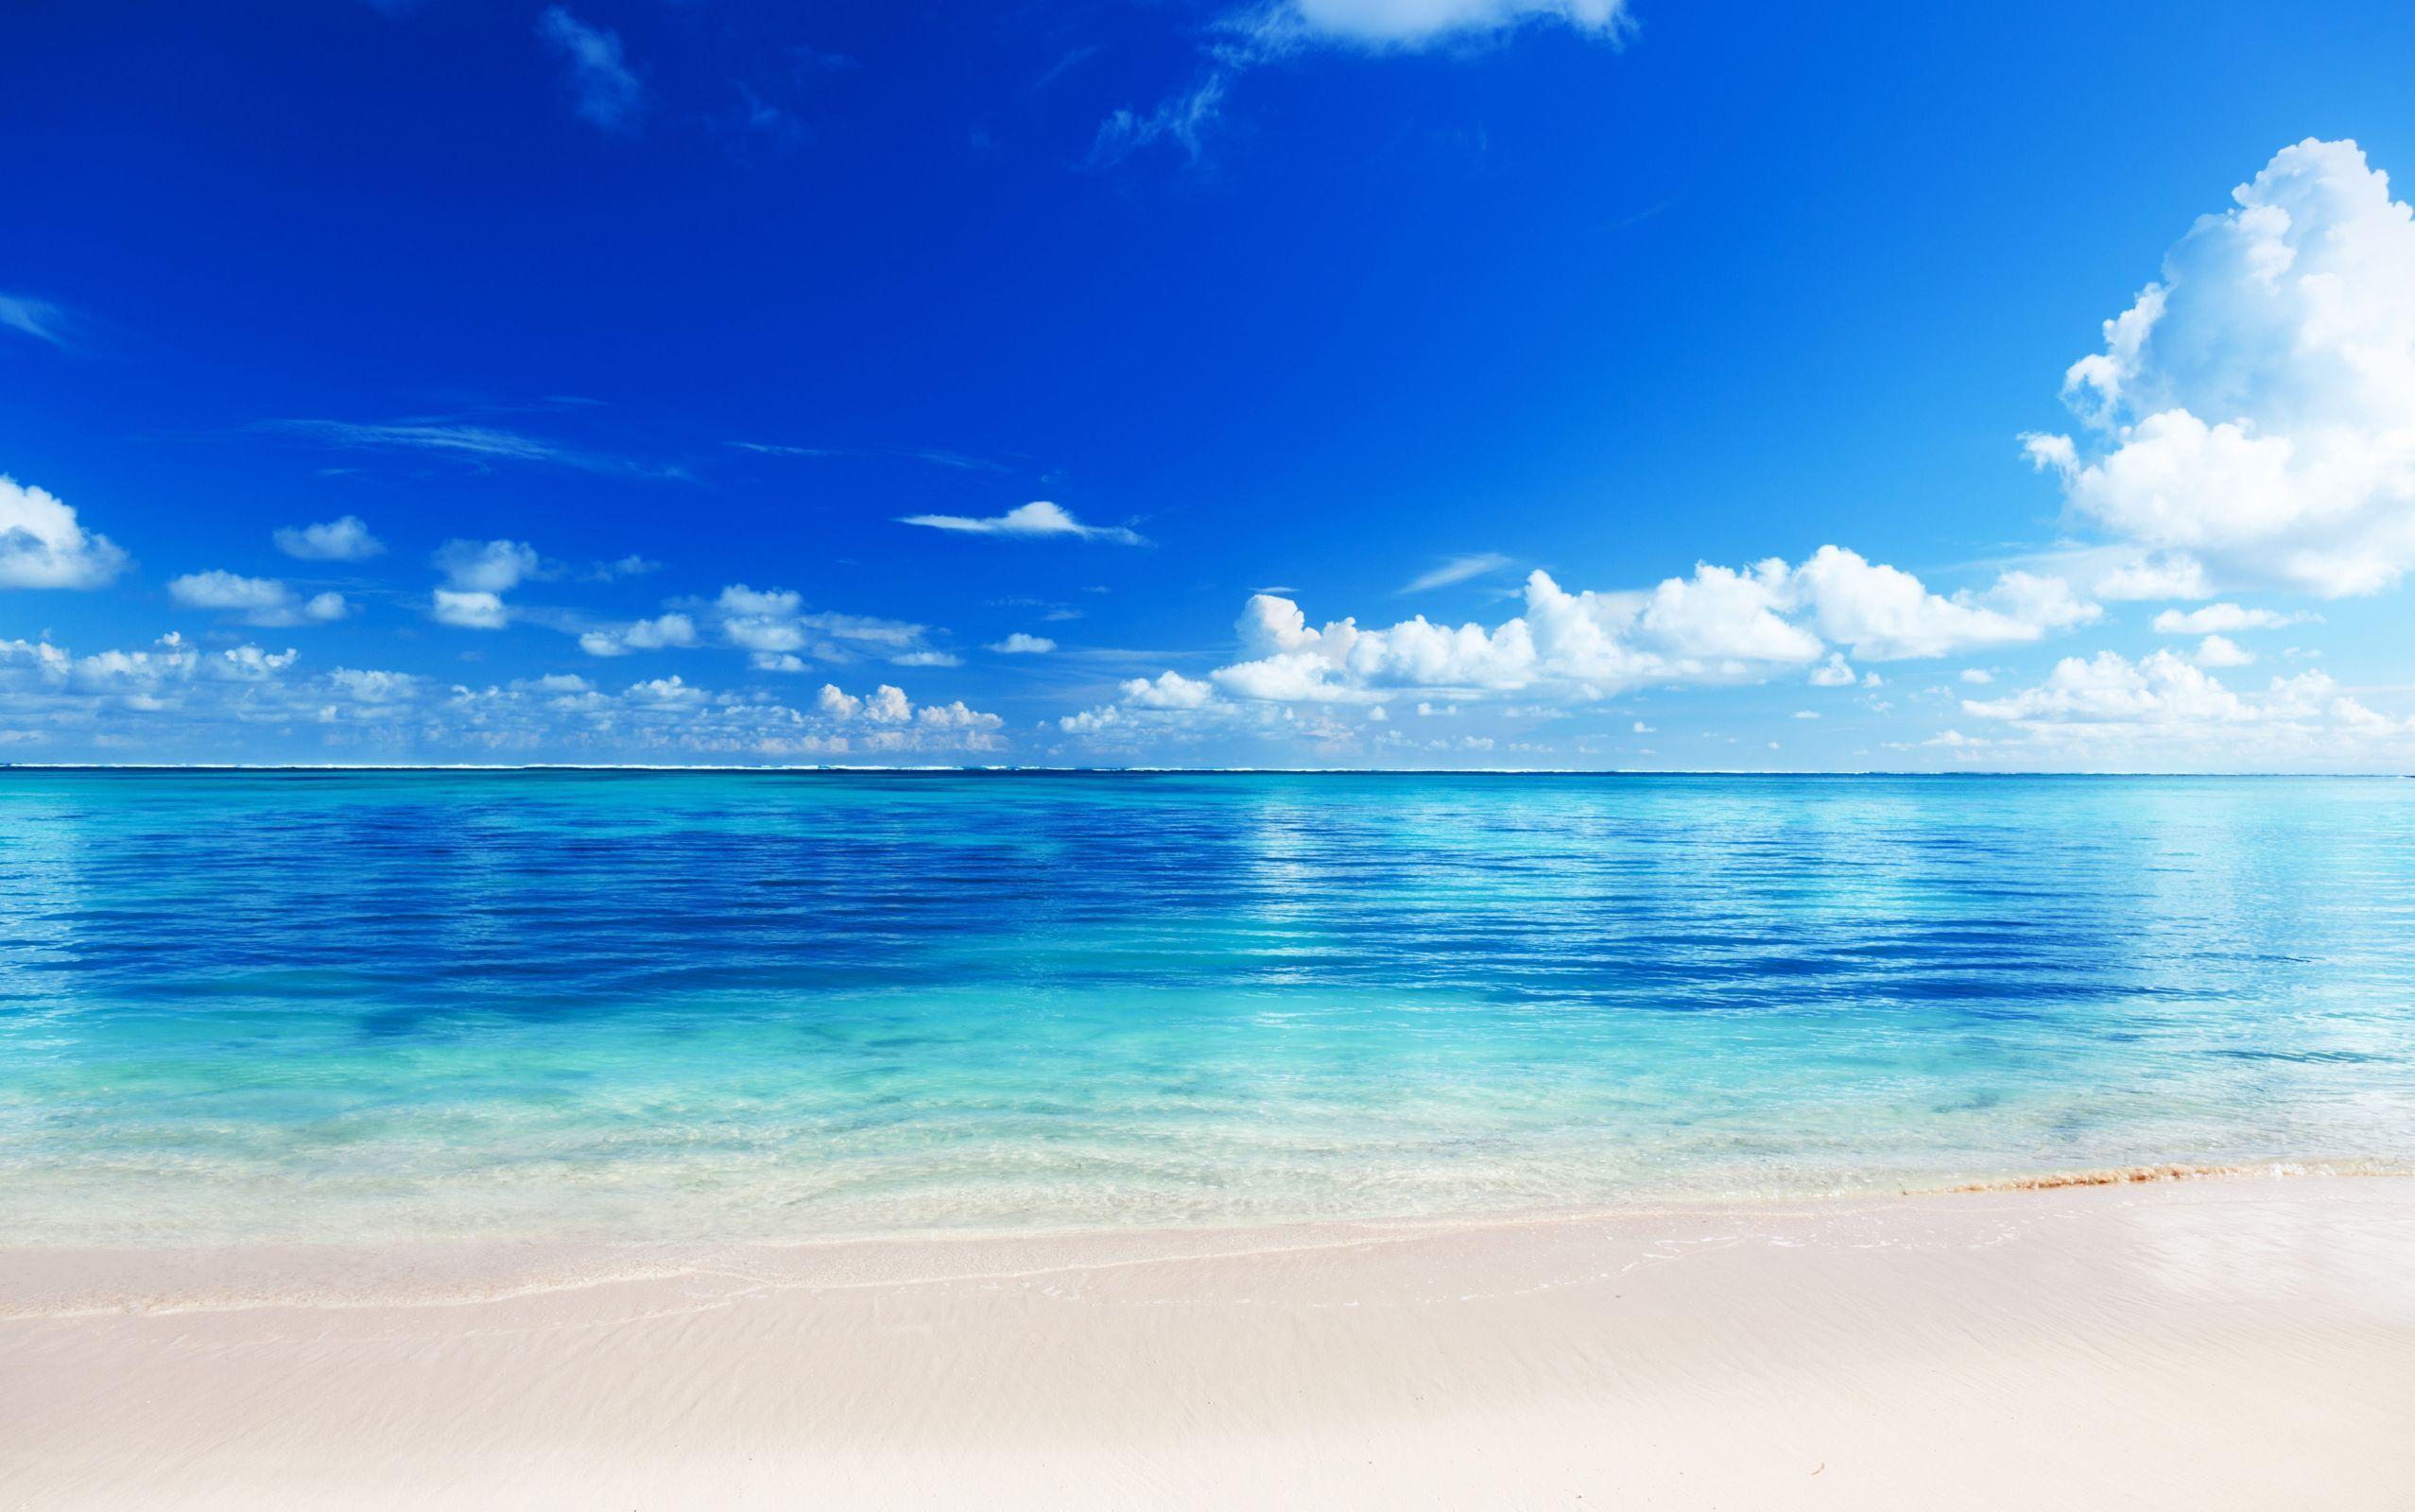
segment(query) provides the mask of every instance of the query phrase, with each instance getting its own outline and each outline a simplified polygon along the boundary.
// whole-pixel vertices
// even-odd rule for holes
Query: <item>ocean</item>
[[[0,770],[0,1208],[13,1244],[144,1245],[449,1237],[775,1238],[1477,1213],[1940,1187],[2150,1163],[2415,1168],[2415,782],[2351,779],[420,771],[179,772]]]

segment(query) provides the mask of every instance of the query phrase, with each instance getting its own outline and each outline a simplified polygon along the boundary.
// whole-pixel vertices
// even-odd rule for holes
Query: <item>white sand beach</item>
[[[2402,1508],[2415,1492],[2415,1177],[2247,1177],[1465,1223],[705,1247],[508,1246],[192,1251],[0,1250],[0,1505],[31,1507],[1384,1506]]]

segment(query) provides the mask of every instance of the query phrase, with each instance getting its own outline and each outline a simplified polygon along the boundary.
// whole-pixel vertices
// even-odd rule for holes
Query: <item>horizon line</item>
[[[530,773],[558,772],[888,775],[1094,775],[1510,777],[2033,778],[2162,778],[2407,780],[2407,772],[2142,769],[2082,771],[2045,769],[1941,770],[1889,768],[1376,767],[952,765],[766,765],[599,763],[49,763],[0,762],[0,772],[370,773]]]

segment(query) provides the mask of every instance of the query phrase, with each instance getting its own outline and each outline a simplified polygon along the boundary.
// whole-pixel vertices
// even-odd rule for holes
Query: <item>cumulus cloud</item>
[[[2099,763],[2126,752],[2195,767],[2250,768],[2280,759],[2350,761],[2385,751],[2410,733],[2410,721],[2381,715],[2342,692],[2328,675],[2316,671],[2274,678],[2260,691],[2234,691],[2193,662],[2165,649],[2134,661],[2112,651],[2061,660],[2044,682],[1999,698],[1963,701],[1966,713],[2014,726],[2033,747],[2077,751]]]
[[[1799,589],[1806,595],[1813,623],[1821,635],[1864,660],[1881,661],[1946,656],[1969,648],[2036,641],[2045,632],[2091,622],[2102,613],[2096,605],[2081,600],[2062,578],[2016,571],[2005,572],[1986,595],[1944,597],[1929,593],[1912,574],[1867,560],[1843,548],[1825,546],[1795,572]]]
[[[585,632],[579,636],[579,646],[591,656],[610,658],[639,650],[692,647],[699,644],[694,621],[687,614],[671,612],[650,619],[641,619],[624,626]]]
[[[303,560],[359,562],[379,556],[387,549],[359,517],[348,514],[334,521],[300,526],[282,527],[273,532],[274,544],[285,555]]]
[[[1857,676],[1841,653],[1832,653],[1825,662],[1813,669],[1808,679],[1814,686],[1830,687],[1850,687],[1857,681]]]
[[[1643,684],[1743,682],[1805,670],[1817,685],[1851,685],[1857,678],[1845,654],[1869,662],[1940,657],[1979,648],[2033,642],[2100,614],[2060,579],[2007,571],[1985,593],[1941,595],[1908,573],[1829,545],[1796,566],[1774,558],[1740,570],[1709,564],[1644,591],[1570,593],[1540,570],[1526,580],[1524,613],[1496,626],[1435,624],[1420,616],[1382,628],[1362,627],[1352,618],[1311,627],[1296,602],[1264,593],[1250,598],[1235,627],[1241,657],[1201,682],[1181,679],[1174,686],[1211,688],[1218,697],[1172,705],[1145,695],[1161,684],[1127,682],[1115,704],[1063,728],[1085,733],[1171,708],[1213,713],[1219,700],[1277,704],[1377,704],[1406,694],[1478,698],[1531,690],[1561,700],[1594,701]]]
[[[753,653],[754,664],[765,670],[800,671],[808,660],[843,663],[878,656],[902,665],[957,665],[959,659],[927,646],[928,628],[921,624],[823,610],[807,611],[802,593],[786,589],[758,590],[745,584],[733,584],[699,607],[727,644]]]
[[[543,11],[537,26],[538,34],[560,55],[565,66],[565,80],[575,112],[587,122],[610,132],[632,129],[644,109],[645,94],[641,81],[627,62],[620,38],[612,28],[584,24],[561,5]]]
[[[2308,140],[2281,150],[2254,180],[2234,189],[2233,209],[2203,216],[2165,255],[2161,276],[2104,327],[2105,347],[2069,368],[2063,396],[2083,425],[2081,436],[2033,436],[2026,439],[2032,460],[2060,476],[2074,513],[2109,532],[2168,557],[2174,572],[2203,562],[2226,581],[2279,583],[2326,596],[2368,593],[2394,585],[2415,560],[2415,218],[2355,143]]]
[[[417,696],[422,681],[413,675],[397,671],[338,667],[327,675],[327,683],[354,703],[375,708],[388,708],[408,702]]]
[[[574,674],[550,674],[481,688],[456,685],[447,693],[423,677],[403,671],[344,666],[313,677],[300,667],[298,652],[246,644],[207,652],[173,631],[146,645],[76,654],[48,641],[0,640],[0,726],[63,754],[152,751],[172,759],[236,759],[258,751],[247,744],[263,730],[274,736],[266,751],[290,758],[295,729],[315,730],[331,753],[370,750],[380,759],[502,753],[610,761],[636,759],[753,763],[832,759],[887,761],[912,754],[956,756],[999,748],[1003,720],[957,701],[919,705],[888,684],[855,699],[833,690],[820,706],[799,708],[755,690],[714,690],[676,676],[641,680],[612,692]]]
[[[2201,634],[2211,632],[2230,633],[2291,626],[2318,616],[2282,612],[2265,609],[2247,609],[2233,603],[2217,603],[2191,610],[2166,610],[2157,614],[2152,623],[2153,629],[2164,634]]]
[[[923,731],[986,731],[995,730],[1004,722],[997,715],[973,711],[959,699],[943,705],[916,706],[899,687],[883,683],[868,696],[851,696],[834,684],[825,684],[819,692],[816,708],[820,715],[839,725],[858,724],[878,727],[910,727]]]
[[[181,576],[166,584],[172,600],[181,606],[216,611],[250,626],[279,627],[340,620],[348,611],[348,604],[338,593],[325,592],[305,597],[281,580],[242,576],[233,573],[216,570]]]
[[[96,589],[114,579],[127,566],[127,555],[105,536],[84,530],[74,508],[47,491],[0,473],[0,588]]]
[[[1167,670],[1154,679],[1137,679],[1125,681],[1119,688],[1123,700],[1132,706],[1160,709],[1191,709],[1202,706],[1214,696],[1214,686],[1207,681],[1188,679]]]
[[[988,649],[1004,654],[1037,654],[1052,652],[1057,648],[1057,643],[1048,638],[1019,631],[1010,634],[1001,641],[989,644]]]
[[[543,572],[542,559],[529,544],[505,540],[477,541],[457,539],[446,541],[433,556],[434,564],[445,575],[445,585],[434,591],[431,615],[440,624],[465,628],[498,629],[508,625],[511,612],[501,595]]]
[[[1048,501],[1034,501],[993,517],[926,514],[903,517],[901,523],[954,532],[1026,539],[1065,538],[1106,541],[1133,545],[1147,544],[1146,538],[1127,527],[1086,525],[1062,507]]]
[[[2251,664],[2256,659],[2254,655],[2221,635],[2206,635],[2192,657],[2197,665],[2207,668],[2230,668]]]
[[[481,542],[457,539],[449,541],[434,554],[435,564],[445,574],[449,586],[458,590],[498,593],[508,592],[542,572],[542,558],[527,543],[500,540]]]
[[[439,588],[432,593],[431,615],[438,623],[457,627],[482,629],[501,629],[509,624],[509,609],[497,593],[482,591],[466,591]]]

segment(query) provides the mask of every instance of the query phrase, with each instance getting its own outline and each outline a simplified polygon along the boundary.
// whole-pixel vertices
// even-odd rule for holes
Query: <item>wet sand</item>
[[[2234,1177],[1742,1207],[1676,1208],[1506,1221],[748,1246],[505,1245],[94,1251],[0,1247],[0,1507],[1437,1506],[2406,1508],[2415,1494],[2415,1177]]]

